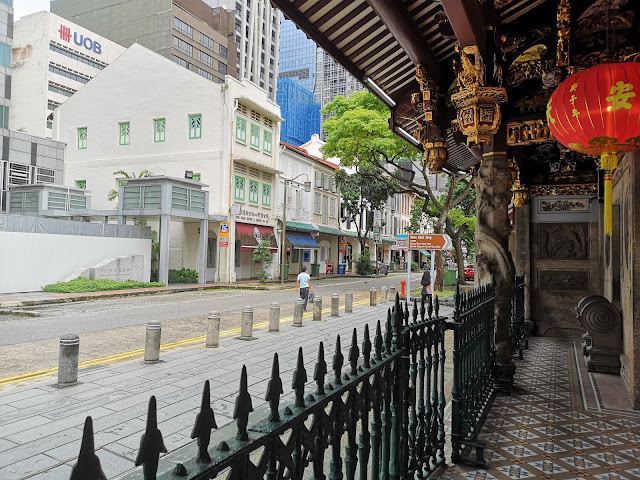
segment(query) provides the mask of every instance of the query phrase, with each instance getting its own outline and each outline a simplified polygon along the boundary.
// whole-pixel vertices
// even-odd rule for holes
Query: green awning
[[[385,242],[391,243],[395,243],[396,241],[397,240],[393,237],[383,236],[382,240]]]
[[[357,238],[357,233],[349,230],[346,230],[341,232],[341,236],[353,238]]]
[[[332,227],[319,225],[316,230],[322,234],[326,234],[340,236],[344,236],[344,232],[336,228]]]
[[[311,224],[302,223],[290,221],[286,221],[286,226],[287,230],[295,230],[311,232],[319,232],[318,228]]]
[[[431,257],[431,253],[427,250],[420,250],[420,253],[423,254],[429,258]]]

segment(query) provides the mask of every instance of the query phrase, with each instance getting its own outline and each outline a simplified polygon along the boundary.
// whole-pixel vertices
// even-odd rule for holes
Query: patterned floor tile
[[[533,478],[548,480],[629,480],[640,479],[640,415],[630,412],[619,412],[599,409],[597,388],[586,394],[584,384],[596,385],[596,379],[583,377],[592,375],[578,363],[584,360],[575,354],[575,344],[561,340],[532,338],[524,360],[516,360],[517,370],[512,396],[497,396],[480,432],[480,439],[486,443],[485,458],[488,463],[487,469],[457,465],[448,468],[441,480],[499,480]]]
[[[573,456],[569,457],[561,458],[560,460],[570,465],[574,468],[581,470],[589,469],[593,468],[598,465],[586,458],[577,456]]]
[[[497,467],[497,470],[504,474],[509,478],[521,479],[530,478],[535,478],[536,475],[533,474],[518,465],[509,465],[505,466]]]

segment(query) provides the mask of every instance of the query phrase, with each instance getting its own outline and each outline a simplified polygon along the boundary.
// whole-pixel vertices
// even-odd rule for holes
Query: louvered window
[[[199,113],[198,115],[189,115],[189,139],[200,139],[201,137],[202,117]]]

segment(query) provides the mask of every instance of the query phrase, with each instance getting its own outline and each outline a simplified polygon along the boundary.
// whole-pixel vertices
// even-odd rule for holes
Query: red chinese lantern
[[[611,179],[613,170],[617,167],[618,155],[640,149],[640,63],[619,63],[598,65],[574,74],[560,84],[551,96],[547,105],[547,123],[556,140],[571,149],[585,154],[601,157],[601,169],[605,171],[605,197],[604,228],[605,234],[612,235],[612,212]]]

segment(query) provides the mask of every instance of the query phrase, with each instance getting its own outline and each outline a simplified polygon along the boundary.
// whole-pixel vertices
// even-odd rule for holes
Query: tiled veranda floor
[[[488,414],[480,435],[486,446],[487,467],[483,469],[458,465],[449,468],[441,474],[440,479],[514,479],[534,478],[563,480],[568,479],[640,479],[640,411],[618,411],[605,408],[593,376],[587,372],[579,344],[561,340],[532,338],[523,360],[516,360],[517,370],[514,390],[511,396],[497,396]],[[625,391],[609,392],[604,395],[624,395]]]

